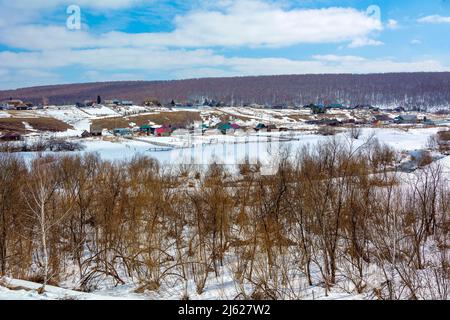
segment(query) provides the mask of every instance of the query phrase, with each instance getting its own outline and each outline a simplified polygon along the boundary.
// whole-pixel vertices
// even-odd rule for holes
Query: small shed
[[[260,123],[255,127],[255,131],[257,131],[257,132],[268,128],[267,127],[265,124],[261,123]]]
[[[127,128],[116,128],[118,129],[114,129],[113,132],[115,136],[132,136],[133,134],[131,129]]]
[[[395,122],[401,124],[415,124],[418,122],[418,118],[417,115],[401,115],[395,118]]]
[[[81,136],[83,139],[88,138],[92,136],[91,133],[85,130],[81,135]]]
[[[96,125],[94,124],[90,126],[90,135],[93,136],[102,136],[103,131],[103,127],[100,125]]]
[[[375,115],[372,120],[372,123],[378,125],[385,125],[393,123],[394,121],[392,118],[385,114],[380,114],[382,115]]]
[[[171,135],[173,131],[172,128],[165,126],[160,128],[159,128],[155,130],[155,135],[159,137],[167,137]]]
[[[149,135],[154,134],[155,130],[156,129],[152,126],[148,124],[147,124],[140,126],[139,130],[140,132],[145,134],[149,136]]]
[[[220,123],[220,125],[219,123],[217,127],[222,133],[223,134],[228,134],[226,133],[233,129],[232,125],[229,123]]]

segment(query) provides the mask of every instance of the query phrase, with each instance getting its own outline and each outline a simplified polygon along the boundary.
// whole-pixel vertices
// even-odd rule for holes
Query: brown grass
[[[200,112],[179,111],[177,112],[163,112],[158,114],[144,115],[132,117],[129,118],[131,122],[133,122],[140,126],[141,125],[148,124],[149,122],[153,122],[159,125],[168,125],[172,124],[187,125],[191,124],[196,121],[201,121]]]
[[[116,117],[114,118],[97,119],[92,121],[93,126],[100,126],[104,129],[113,130],[111,129],[120,128],[125,128],[129,127],[129,123],[132,121],[128,121],[121,117]]]
[[[136,123],[137,126],[141,126],[147,124],[151,122],[155,123],[159,125],[178,125],[185,126],[191,124],[195,121],[201,121],[200,112],[178,111],[180,112],[163,112],[156,114],[142,115],[127,117],[118,117],[114,118],[98,119],[93,121],[93,125],[97,125],[101,126],[105,129],[111,130],[117,128],[126,128],[130,126],[130,123]]]
[[[450,141],[450,131],[440,131],[439,133],[438,131],[438,136],[440,141],[446,141],[444,142]]]
[[[73,127],[66,123],[56,119],[52,118],[42,117],[44,118],[0,118],[0,131],[2,132],[24,134],[28,132],[22,122],[26,122],[30,124],[30,126],[37,130],[42,131],[59,132],[63,132],[69,129],[73,129]]]
[[[19,119],[13,118],[0,118],[0,132],[9,133],[15,133],[22,134],[26,133],[25,127],[23,123]]]
[[[297,122],[302,121],[307,121],[312,119],[313,117],[310,115],[290,114],[292,115],[288,115],[289,118]]]

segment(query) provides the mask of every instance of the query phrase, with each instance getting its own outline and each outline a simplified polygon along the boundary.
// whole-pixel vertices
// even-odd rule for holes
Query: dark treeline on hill
[[[298,105],[320,102],[337,102],[350,105],[365,104],[390,106],[394,105],[408,108],[419,107],[445,107],[450,105],[450,72],[440,73],[399,73],[356,75],[346,74],[324,75],[299,75],[196,79],[171,81],[138,81],[94,83],[36,87],[5,91],[0,91],[0,100],[15,98],[33,102],[38,104],[47,101],[51,104],[71,104],[88,99],[93,99],[99,95],[104,99],[111,99],[115,98],[128,99],[140,103],[147,97],[153,97],[163,102],[169,102],[173,99],[183,101],[189,100],[193,101],[208,98],[238,106],[253,103],[272,105],[286,103]]]

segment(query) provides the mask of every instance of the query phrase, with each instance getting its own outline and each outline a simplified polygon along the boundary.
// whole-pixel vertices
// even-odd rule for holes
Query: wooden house
[[[159,137],[168,137],[172,135],[173,129],[169,126],[164,126],[155,130],[155,135]]]
[[[375,115],[372,119],[372,124],[377,125],[386,125],[391,124],[395,121],[392,118],[385,114],[381,114],[379,115]]]
[[[103,131],[103,127],[99,125],[92,124],[90,127],[90,135],[93,136],[102,136]]]
[[[395,118],[395,123],[402,124],[416,124],[418,123],[418,119],[417,115],[401,115]]]
[[[120,136],[124,137],[131,136],[133,135],[132,130],[128,128],[117,128],[113,130],[113,134],[116,136]]]

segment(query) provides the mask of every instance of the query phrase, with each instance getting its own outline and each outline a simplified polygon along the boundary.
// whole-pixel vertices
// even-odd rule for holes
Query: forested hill
[[[35,87],[15,90],[0,91],[0,100],[19,99],[37,104],[45,100],[52,104],[69,104],[90,99],[95,99],[99,95],[104,99],[125,99],[140,103],[147,97],[156,98],[163,102],[174,100],[184,101],[189,100],[199,100],[207,98],[239,105],[254,103],[265,104],[274,104],[293,103],[298,105],[312,103],[339,103],[352,105],[367,104],[383,106],[424,107],[450,107],[450,72],[442,73],[400,73],[359,75],[343,74],[321,75],[293,75],[223,78],[213,78],[167,81],[145,81],[90,83]]]

